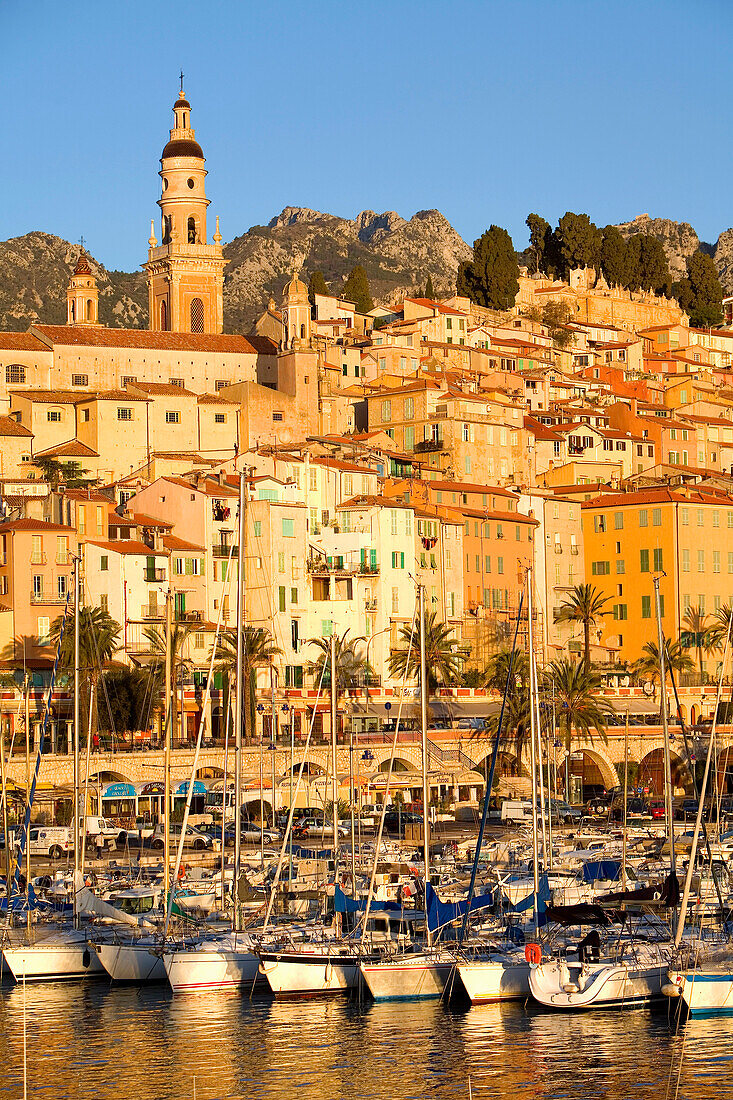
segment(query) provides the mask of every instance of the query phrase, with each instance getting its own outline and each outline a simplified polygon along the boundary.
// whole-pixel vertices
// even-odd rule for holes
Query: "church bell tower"
[[[143,265],[147,275],[149,303],[150,330],[216,334],[223,331],[223,271],[227,261],[223,257],[218,217],[211,245],[207,240],[207,210],[209,203],[205,191],[205,158],[191,126],[191,108],[182,88],[174,107],[174,125],[161,157],[161,196],[158,202],[161,212],[160,232],[162,241],[158,245],[152,221],[147,264]]]

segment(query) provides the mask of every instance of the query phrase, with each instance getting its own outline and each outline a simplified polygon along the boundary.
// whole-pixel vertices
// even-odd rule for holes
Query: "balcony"
[[[220,500],[214,500],[212,503],[212,517],[215,522],[225,522],[231,518],[231,511],[230,507]]]
[[[144,570],[144,580],[149,583],[156,583],[164,582],[166,578],[166,572],[165,568],[152,568],[146,567]]]
[[[33,565],[47,564],[47,555],[42,552],[35,552],[31,554],[30,562]]]
[[[71,564],[72,560],[72,556],[71,552],[67,550],[66,552],[57,553],[55,560],[57,565],[67,565]]]
[[[222,543],[212,545],[212,553],[214,558],[229,558],[231,552],[232,559],[236,559],[238,555],[238,545],[233,546]]]
[[[321,575],[325,576],[334,575],[352,576],[357,575],[379,575],[379,565],[365,562],[350,562],[339,556],[326,558],[313,558],[308,560],[307,565],[308,573],[312,575]]]
[[[377,612],[378,602],[376,598],[372,599],[365,599],[365,611],[370,612]]]
[[[30,596],[30,603],[36,605],[40,604],[49,605],[62,605],[66,603],[66,594],[49,594],[42,592],[31,591]]]
[[[430,439],[416,442],[414,448],[414,452],[417,453],[438,452],[444,450],[445,446],[444,438],[440,437],[436,439]]]
[[[192,610],[186,611],[184,610],[175,612],[175,621],[180,622],[199,622],[203,621],[203,612],[199,610]]]
[[[577,545],[571,544],[570,549],[570,553],[577,556],[579,552],[579,549]]]

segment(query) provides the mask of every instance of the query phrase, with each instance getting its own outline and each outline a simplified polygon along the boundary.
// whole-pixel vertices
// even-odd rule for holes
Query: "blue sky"
[[[92,253],[107,266],[131,270],[144,260],[150,220],[157,212],[159,158],[171,121],[179,69],[184,68],[195,128],[209,163],[208,192],[226,240],[268,220],[286,205],[307,206],[352,218],[364,208],[410,215],[420,209],[438,207],[470,243],[492,222],[507,227],[519,248],[526,244],[525,216],[535,210],[554,223],[567,209],[589,213],[599,226],[643,213],[690,221],[704,240],[733,225],[728,89],[733,18],[731,0],[492,0],[331,2],[263,4],[225,0],[32,2],[0,0],[0,59],[4,105],[2,125],[6,167],[0,187],[0,240],[39,228],[76,241],[82,233]]]

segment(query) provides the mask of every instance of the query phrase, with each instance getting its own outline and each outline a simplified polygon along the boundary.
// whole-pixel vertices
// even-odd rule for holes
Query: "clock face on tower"
[[[288,311],[284,309],[282,317],[284,325],[288,325]]]

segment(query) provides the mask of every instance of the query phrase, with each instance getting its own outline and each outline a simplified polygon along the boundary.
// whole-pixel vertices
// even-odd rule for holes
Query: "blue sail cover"
[[[432,886],[428,881],[425,885],[427,921],[430,932],[434,933],[464,916],[467,910],[467,899],[449,903],[441,901]],[[471,912],[491,907],[495,901],[493,891],[487,894],[474,896],[469,907]]]
[[[622,866],[620,861],[609,859],[587,861],[583,867],[583,881],[588,884],[598,880],[610,880],[615,881],[621,878]]]
[[[334,853],[332,848],[316,849],[304,847],[293,843],[292,850],[293,857],[314,860],[326,860],[333,859]]]
[[[547,903],[551,901],[551,892],[547,874],[544,873],[539,876],[538,893],[537,897],[538,907],[538,913],[541,917],[546,907]],[[521,913],[533,908],[534,904],[534,891],[533,891],[519,903],[513,904],[507,899],[506,895],[502,895],[502,908],[504,912],[510,912]]]
[[[335,888],[334,899],[334,908],[336,913],[362,913],[366,910],[367,898],[353,898],[346,895],[338,883]],[[397,902],[372,900],[370,907],[370,913],[381,912],[401,912],[403,907]]]

